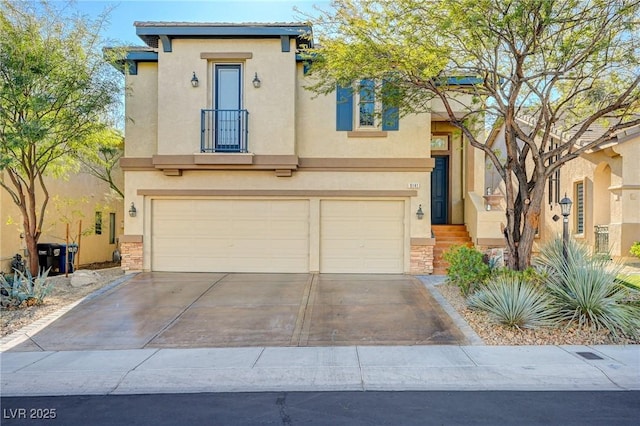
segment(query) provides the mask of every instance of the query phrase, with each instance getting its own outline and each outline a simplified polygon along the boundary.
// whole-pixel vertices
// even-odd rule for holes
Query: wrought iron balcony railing
[[[248,126],[248,110],[201,109],[201,152],[210,153],[216,152],[235,153],[242,153],[247,152]]]

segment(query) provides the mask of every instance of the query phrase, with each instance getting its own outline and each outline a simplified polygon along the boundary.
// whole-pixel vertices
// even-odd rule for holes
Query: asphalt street
[[[591,391],[563,392],[520,391],[456,392],[407,392],[301,392],[225,393],[35,397],[16,397],[2,398],[2,425],[155,425],[293,425],[306,424],[329,425],[595,425],[637,425],[640,417],[640,391],[595,392]]]

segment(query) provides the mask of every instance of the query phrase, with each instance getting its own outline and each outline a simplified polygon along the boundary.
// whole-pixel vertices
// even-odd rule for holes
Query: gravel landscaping
[[[488,345],[584,345],[607,344],[638,344],[640,341],[628,339],[621,341],[613,341],[606,330],[602,330],[595,332],[591,330],[581,329],[574,325],[567,327],[528,329],[514,329],[492,323],[486,313],[481,311],[473,311],[468,308],[465,300],[458,287],[451,284],[443,283],[435,287],[484,341]]]

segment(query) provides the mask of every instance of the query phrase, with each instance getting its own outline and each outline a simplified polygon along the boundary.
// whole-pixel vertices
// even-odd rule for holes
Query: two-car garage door
[[[309,272],[312,265],[318,265],[322,273],[402,273],[404,262],[404,200],[320,200],[318,214],[312,214],[310,200],[185,199],[158,199],[152,201],[151,240],[151,269],[158,271],[214,272]],[[310,248],[312,240],[320,247]],[[310,258],[314,253],[319,259]]]

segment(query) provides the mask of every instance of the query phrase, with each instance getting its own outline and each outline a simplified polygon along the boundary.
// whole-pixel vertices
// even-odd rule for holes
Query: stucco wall
[[[82,230],[88,234],[81,236],[80,263],[84,264],[111,260],[117,244],[109,244],[109,213],[116,213],[116,238],[124,232],[123,225],[122,201],[105,196],[109,191],[108,185],[89,175],[81,173],[70,177],[68,181],[60,179],[47,178],[47,188],[51,197],[47,207],[43,229],[39,243],[65,243],[66,233],[66,222],[70,222],[70,242],[77,241],[80,219],[82,223]],[[24,240],[19,237],[22,232],[22,217],[19,210],[6,191],[3,188],[0,192],[0,269],[9,273],[11,259],[17,252],[24,256],[26,247]],[[95,211],[102,211],[102,234],[98,235],[94,233]],[[39,193],[38,199],[42,199]]]
[[[296,127],[296,152],[299,157],[374,158],[413,158],[428,157],[429,150],[431,114],[411,114],[400,119],[399,130],[395,131],[380,132],[376,137],[363,137],[358,135],[358,131],[349,132],[345,131],[336,131],[336,96],[335,92],[328,95],[317,95],[304,88],[312,83],[312,79],[303,75],[302,64],[297,65],[297,107],[295,119]]]
[[[281,52],[280,39],[243,40],[210,39],[206,40],[188,39],[174,39],[172,45],[172,52],[165,52],[159,48],[158,71],[158,154],[190,154],[200,151],[200,109],[214,107],[214,63],[238,63],[242,65],[242,106],[249,111],[249,142],[251,152],[288,155],[294,154],[294,124],[293,120],[295,104],[295,48],[288,52]],[[260,89],[254,88],[251,82],[256,72],[262,82]],[[190,81],[195,71],[200,83],[198,87],[192,88]],[[201,54],[208,53],[222,55],[217,59],[201,59]],[[250,53],[252,58],[236,58],[236,53]]]
[[[136,75],[126,75],[125,125],[126,140],[132,143],[125,143],[125,157],[149,157],[157,153],[158,123],[158,68],[156,63],[140,62],[138,66],[138,71]]]

